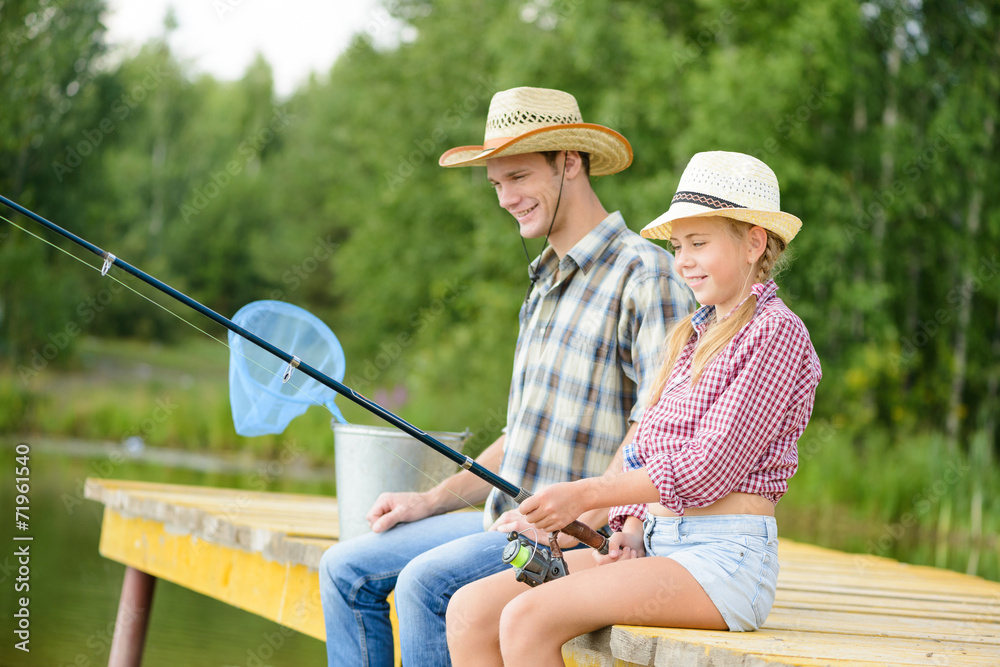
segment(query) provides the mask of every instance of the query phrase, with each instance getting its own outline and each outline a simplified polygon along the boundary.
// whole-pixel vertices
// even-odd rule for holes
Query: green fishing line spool
[[[554,545],[554,549],[557,553],[553,557],[553,551],[537,544],[522,535],[512,531],[507,536],[509,541],[502,554],[502,561],[514,568],[516,575],[516,581],[523,582],[533,587],[556,578],[564,576],[568,573],[561,551],[555,543],[557,533],[553,533],[550,537],[550,543]]]

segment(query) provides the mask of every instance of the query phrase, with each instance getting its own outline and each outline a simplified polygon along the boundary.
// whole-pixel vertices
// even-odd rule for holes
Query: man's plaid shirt
[[[519,314],[520,324],[508,404],[506,438],[499,476],[532,492],[558,482],[571,481],[604,473],[633,421],[640,420],[644,400],[660,365],[668,326],[694,309],[694,297],[673,272],[673,256],[629,229],[617,211],[604,220],[560,260],[550,247],[537,260],[538,278]],[[485,525],[490,525],[501,513],[517,506],[512,499],[494,489],[486,503]]]

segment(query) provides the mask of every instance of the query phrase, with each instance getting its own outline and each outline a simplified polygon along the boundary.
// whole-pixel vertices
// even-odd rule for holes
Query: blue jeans
[[[395,604],[399,622],[402,663],[408,667],[450,665],[445,628],[445,612],[451,596],[463,585],[509,568],[502,563],[501,554],[507,543],[505,532],[484,532],[481,512],[457,512],[399,525],[383,533],[371,533],[334,545],[324,553],[319,570],[321,596],[326,629],[329,666],[349,666],[380,667],[394,665],[393,641],[387,597],[395,588]]]

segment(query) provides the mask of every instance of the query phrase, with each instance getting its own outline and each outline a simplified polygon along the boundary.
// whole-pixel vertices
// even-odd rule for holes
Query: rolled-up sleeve
[[[744,338],[734,352],[732,363],[734,377],[702,418],[694,438],[671,451],[646,456],[645,466],[650,478],[660,491],[660,504],[681,516],[685,508],[706,506],[727,495],[752,472],[770,445],[781,437],[781,429],[790,410],[801,413],[796,428],[801,433],[810,417],[816,382],[802,380],[802,368],[811,352],[811,344],[801,329],[783,318],[766,322]],[[795,406],[805,401],[805,411]]]
[[[620,531],[627,516],[634,516],[641,520],[645,519],[647,506],[643,504],[635,504],[612,507],[609,513],[609,525],[612,530]],[[637,443],[635,439],[627,444],[623,451],[623,472],[642,468],[643,464],[638,455]]]
[[[697,386],[689,388],[694,404],[699,402],[698,392],[711,392],[713,386],[724,386],[718,394],[701,397],[708,405],[692,436],[682,441],[672,441],[669,447],[658,447],[653,443],[633,443],[626,452],[625,469],[644,468],[660,494],[660,505],[681,516],[687,507],[706,507],[736,489],[778,497],[787,487],[786,477],[794,472],[795,446],[811,415],[820,372],[807,332],[797,321],[780,317],[767,320],[750,329],[733,348],[727,348],[706,368]],[[626,516],[645,517],[645,506],[630,505],[612,508],[611,527],[619,529]],[[773,487],[754,480],[754,474],[763,468],[783,465],[785,470]],[[648,430],[640,429],[640,436],[656,438],[657,424],[650,424]]]

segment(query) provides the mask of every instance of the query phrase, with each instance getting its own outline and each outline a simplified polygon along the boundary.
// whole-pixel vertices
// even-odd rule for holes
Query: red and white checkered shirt
[[[777,286],[771,279],[765,284],[754,284],[751,292],[758,297],[754,316],[704,369],[697,385],[691,387],[691,364],[695,345],[714,318],[714,306],[699,308],[692,320],[696,333],[681,352],[657,403],[645,411],[634,440],[625,449],[624,470],[644,468],[660,492],[660,505],[681,516],[688,507],[705,507],[732,492],[756,493],[776,503],[787,490],[787,482],[798,466],[797,442],[810,418],[822,371],[804,323],[776,296]],[[645,519],[646,505],[615,506],[611,511],[611,527],[619,531],[627,515]]]

